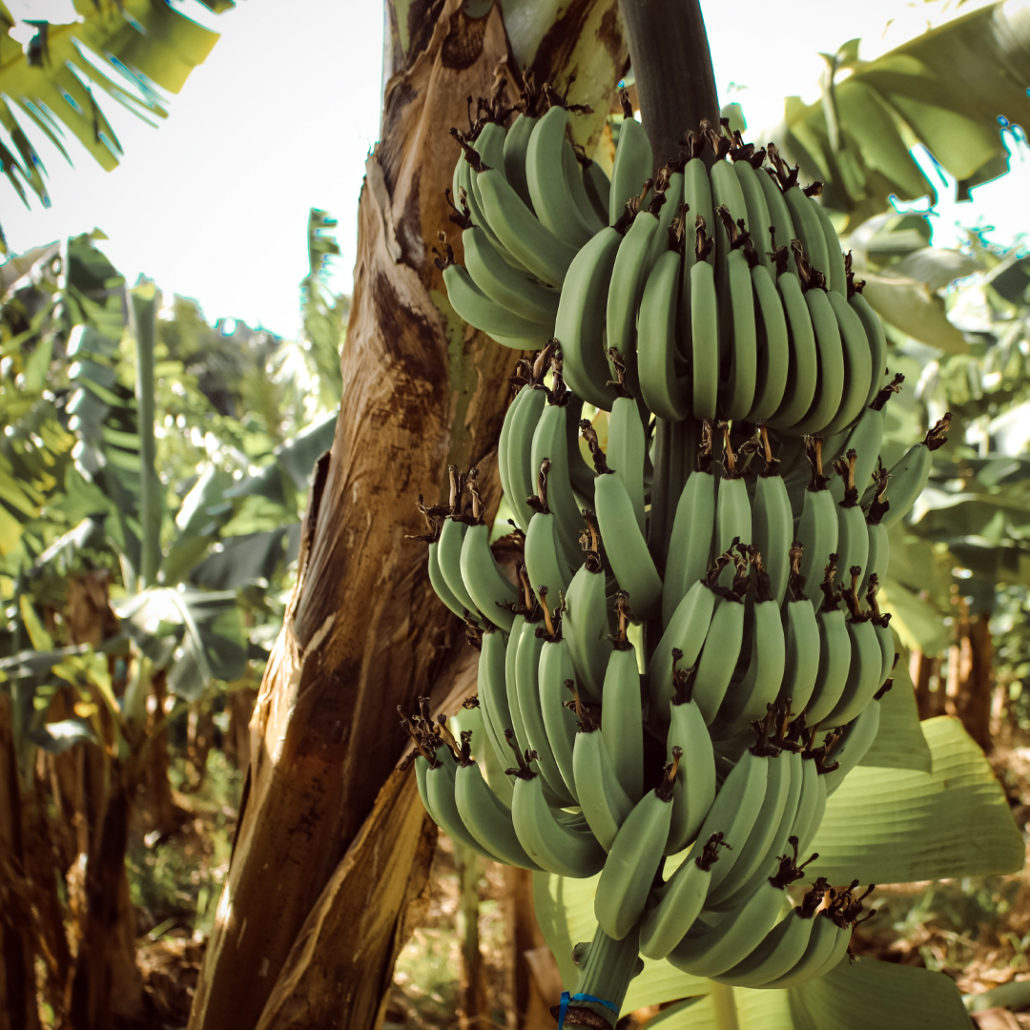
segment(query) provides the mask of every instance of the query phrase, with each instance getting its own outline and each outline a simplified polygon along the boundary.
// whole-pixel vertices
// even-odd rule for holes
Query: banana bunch
[[[861,294],[827,213],[817,201],[819,183],[803,188],[772,144],[761,150],[705,122],[684,137],[684,149],[652,176],[654,156],[645,132],[629,110],[621,123],[611,177],[577,150],[570,139],[572,111],[547,89],[534,97],[527,95],[508,129],[502,124],[512,113],[482,101],[468,132],[453,131],[461,148],[452,183],[453,220],[461,230],[464,265],[457,263],[446,239],[439,259],[452,308],[467,322],[515,350],[537,350],[553,337],[561,346],[567,384],[583,401],[608,410],[615,399],[613,353],[621,359],[628,391],[658,417],[669,420],[723,418],[763,423],[788,436],[837,433],[852,424],[880,389],[887,345],[881,327]]]
[[[526,93],[517,111],[503,108],[496,100],[480,100],[467,130],[451,130],[460,150],[448,198],[453,209],[452,220],[460,230],[464,264],[457,263],[446,239],[437,264],[442,269],[449,300],[457,315],[503,345],[519,350],[535,350],[551,339],[564,276],[580,247],[608,222],[611,187],[606,172],[572,143],[569,133],[573,111],[546,86],[540,93]]]
[[[421,702],[418,714],[404,716],[422,803],[445,832],[500,862],[572,877],[599,876],[593,906],[599,929],[581,964],[580,996],[612,997],[611,977],[632,977],[641,954],[703,977],[748,987],[786,987],[823,974],[842,960],[870,889],[804,881],[805,855],[818,831],[829,796],[873,745],[896,657],[894,637],[878,594],[889,560],[888,528],[912,507],[949,428],[947,415],[888,469],[881,458],[886,406],[903,377],[885,379],[886,341],[822,210],[770,146],[761,152],[707,126],[687,136],[687,153],[651,177],[652,154],[638,122],[623,122],[610,181],[601,190],[568,142],[568,112],[556,103],[543,115],[487,119],[464,144],[454,184],[469,235],[504,236],[483,181],[501,170],[523,209],[573,254],[559,272],[533,268],[505,243],[496,270],[523,291],[528,282],[557,296],[550,323],[524,335],[506,307],[496,324],[501,343],[534,352],[518,359],[496,454],[512,532],[493,540],[474,470],[449,467],[445,502],[417,507],[425,519],[429,581],[478,649],[478,692],[457,736]],[[542,187],[544,152],[564,178],[560,213]],[[587,226],[573,171],[600,227]]]

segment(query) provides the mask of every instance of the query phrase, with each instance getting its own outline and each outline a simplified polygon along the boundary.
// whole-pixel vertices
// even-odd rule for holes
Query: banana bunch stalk
[[[535,353],[520,359],[498,443],[499,476],[514,531],[495,541],[479,495],[477,472],[449,468],[445,502],[418,507],[427,524],[429,582],[479,650],[477,716],[456,738],[424,702],[406,718],[420,797],[444,832],[498,861],[569,877],[598,877],[594,903],[598,932],[577,950],[580,983],[555,1011],[565,1025],[613,1024],[642,954],[696,975],[751,988],[783,988],[823,975],[843,959],[869,889],[805,881],[803,856],[818,831],[828,797],[873,745],[896,654],[892,631],[877,594],[889,558],[886,529],[914,504],[948,428],[947,416],[887,470],[880,459],[885,407],[902,378],[885,379],[886,341],[812,186],[804,189],[771,144],[763,150],[704,123],[652,179],[653,153],[638,122],[623,120],[609,178],[570,141],[573,111],[547,92],[544,104],[525,102],[512,120],[494,104],[481,104],[461,143],[453,190],[465,265],[444,248],[444,276],[454,311],[507,346]]]

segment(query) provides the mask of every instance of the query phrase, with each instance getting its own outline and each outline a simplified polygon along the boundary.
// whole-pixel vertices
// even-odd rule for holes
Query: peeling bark
[[[465,15],[458,0],[388,4],[387,59],[396,70],[385,88],[381,142],[369,159],[358,214],[358,252],[350,317],[342,358],[344,393],[333,448],[318,464],[305,522],[297,582],[258,696],[251,724],[250,760],[233,854],[191,1016],[191,1030],[237,1027],[372,1027],[378,1022],[396,955],[410,927],[406,907],[420,897],[435,837],[419,803],[411,775],[397,766],[405,745],[394,710],[432,692],[435,709],[449,709],[474,689],[475,655],[464,643],[462,627],[433,596],[425,571],[425,545],[405,535],[422,531],[413,509],[417,495],[443,496],[446,464],[479,465],[488,503],[498,498],[492,458],[515,356],[467,328],[451,314],[432,251],[439,229],[458,242],[444,199],[456,154],[447,129],[466,123],[466,96],[491,94],[497,75],[509,75],[509,49],[498,7],[478,19]],[[589,4],[599,21],[615,7],[610,0]],[[597,43],[587,37],[569,52],[582,53]],[[608,63],[626,64],[624,50]],[[603,52],[618,46],[614,31]]]

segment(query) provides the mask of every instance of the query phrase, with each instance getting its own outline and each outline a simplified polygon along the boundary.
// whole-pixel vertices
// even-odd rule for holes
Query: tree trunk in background
[[[425,572],[425,545],[405,536],[423,531],[413,505],[420,492],[432,501],[445,494],[445,466],[481,466],[492,501],[498,498],[493,456],[515,356],[443,313],[449,311],[431,249],[441,228],[460,245],[444,199],[457,153],[447,129],[467,124],[467,97],[492,94],[497,75],[511,74],[510,54],[531,63],[537,82],[576,80],[570,99],[596,107],[598,127],[627,60],[614,0],[575,0],[561,9],[541,0],[539,17],[521,21],[533,39],[507,39],[500,7],[475,20],[464,14],[459,0],[397,3],[387,4],[388,31],[382,141],[368,161],[358,215],[358,254],[350,319],[342,359],[344,393],[333,449],[318,462],[304,523],[298,578],[251,720],[251,752],[234,850],[191,1014],[190,1029],[350,1027],[368,1030],[380,1021],[396,955],[409,931],[405,913],[426,879],[435,834],[422,810],[410,772],[397,765],[406,748],[395,710],[432,691],[435,709],[449,710],[474,687],[475,653],[463,643],[463,627],[434,599]],[[523,17],[534,4],[518,4]]]
[[[35,938],[30,903],[32,892],[25,871],[27,866],[23,838],[21,797],[12,723],[12,704],[9,696],[0,693],[0,1000],[0,1030],[37,1030],[39,1025],[36,1005],[34,972]]]

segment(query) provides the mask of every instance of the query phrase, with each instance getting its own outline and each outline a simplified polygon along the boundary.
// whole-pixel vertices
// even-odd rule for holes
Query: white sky
[[[140,273],[156,280],[161,289],[198,298],[209,320],[226,315],[290,336],[299,329],[298,284],[307,271],[306,228],[308,208],[322,207],[339,220],[338,237],[343,251],[334,285],[348,291],[355,254],[356,212],[365,159],[379,132],[383,5],[375,0],[292,0],[287,8],[273,0],[248,0],[212,21],[224,35],[168,106],[170,117],[156,129],[140,125],[130,114],[113,121],[126,153],[117,170],[106,174],[80,151],[72,170],[57,153],[41,145],[54,207],[25,210],[6,182],[0,182],[0,213],[12,253],[98,226],[109,238],[103,248],[131,282]],[[739,100],[753,130],[776,121],[789,92],[815,97],[822,64],[818,51],[833,51],[850,37],[863,37],[863,57],[879,48],[885,24],[893,17],[918,18],[919,7],[892,0],[863,0],[862,4],[834,4],[828,19],[826,0],[795,0],[789,17],[765,0],[710,1],[704,5],[721,101]],[[14,17],[60,17],[69,0],[7,0]]]

